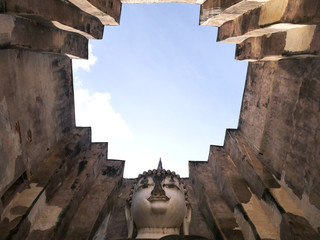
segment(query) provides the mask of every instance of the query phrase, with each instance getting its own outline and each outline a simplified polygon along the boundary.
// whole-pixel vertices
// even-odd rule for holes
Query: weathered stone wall
[[[31,169],[42,161],[44,157],[61,138],[64,134],[74,128],[74,106],[71,67],[71,60],[67,57],[54,54],[44,54],[16,49],[10,50],[0,50],[0,56],[1,60],[0,69],[0,94],[1,98],[0,102],[1,122],[0,126],[1,132],[0,159],[1,163],[0,174],[0,195],[2,196],[7,187],[21,175],[25,170],[30,176]]]
[[[208,162],[189,162],[190,177],[186,180],[193,212],[190,233],[214,239],[320,239],[320,146],[320,43],[320,2],[316,0],[206,0],[180,0],[189,3],[201,4],[200,24],[219,27],[218,41],[237,43],[236,58],[240,60],[250,60],[238,129],[226,131],[225,146],[210,146]],[[89,128],[75,128],[74,123],[74,113],[71,58],[86,58],[88,54],[88,38],[102,38],[104,25],[118,25],[120,18],[122,1],[116,0],[71,0],[67,1],[47,0],[0,0],[0,197],[0,239],[124,239],[127,234],[124,207],[133,179],[123,179],[124,162],[107,159],[107,143],[91,143],[91,133]],[[123,3],[171,2],[171,0],[127,0]],[[13,183],[24,173],[28,174],[26,179]]]
[[[107,5],[99,1],[92,1],[97,7],[86,1],[79,1],[65,2],[50,0],[45,2],[34,0],[27,1],[11,0],[1,0],[0,5],[0,74],[1,78],[0,85],[0,161],[1,165],[0,170],[0,215],[6,206],[12,199],[16,191],[21,190],[21,179],[14,183],[22,175],[24,180],[32,178],[34,170],[39,164],[43,164],[45,158],[64,136],[75,130],[74,117],[74,103],[71,58],[88,58],[88,38],[102,38],[104,24],[117,25],[120,19],[121,5],[120,1],[109,1]]]
[[[320,58],[308,57],[310,58],[288,59],[282,60],[275,62],[258,62],[249,64],[247,81],[243,99],[240,120],[239,129],[243,135],[254,148],[262,162],[272,170],[274,175],[280,179],[283,173],[286,182],[300,198],[305,193],[312,196],[312,201],[319,209],[320,197],[318,190],[320,185],[318,174],[319,164],[319,156],[320,102]]]

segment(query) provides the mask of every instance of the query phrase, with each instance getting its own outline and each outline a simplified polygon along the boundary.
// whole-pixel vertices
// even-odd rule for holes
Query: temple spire
[[[163,170],[162,166],[162,162],[160,157],[158,165],[157,170]]]

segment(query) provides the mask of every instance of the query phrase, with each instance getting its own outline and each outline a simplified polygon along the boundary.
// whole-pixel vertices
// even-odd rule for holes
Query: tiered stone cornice
[[[236,59],[241,60],[276,60],[290,56],[313,55],[319,55],[319,40],[320,6],[319,2],[312,0],[300,1],[276,0],[235,1],[222,11],[223,8],[212,8],[213,4],[217,5],[219,1],[209,0],[202,4],[201,10],[200,23],[203,25],[219,26],[217,41],[237,43]]]
[[[103,25],[97,17],[91,15],[86,12],[79,9],[78,7],[71,3],[67,4],[63,1],[47,0],[48,1],[34,0],[19,1],[8,1],[6,7],[6,13],[13,15],[21,15],[27,17],[32,16],[36,16],[45,19],[49,22],[56,22],[60,23],[61,29],[67,30],[72,28],[78,31],[78,33],[82,33],[86,36],[93,38],[101,39],[103,31]]]
[[[0,19],[1,23],[0,30],[6,36],[1,38],[0,43],[0,48],[17,48],[28,49],[36,51],[52,52],[69,55],[71,57],[88,58],[88,40],[84,36],[59,29],[52,26],[51,27],[43,25],[32,19],[19,16],[1,14]]]
[[[37,0],[3,0],[0,5],[1,18],[1,23],[0,30],[1,34],[0,43],[0,48],[4,49],[9,48],[18,48],[27,49],[35,51],[50,52],[67,55],[72,58],[88,58],[88,39],[102,39],[103,33],[104,25],[118,25],[120,20],[121,8],[121,4],[120,0],[100,0],[92,0],[88,1],[84,0],[59,1],[53,0],[43,1]]]
[[[68,1],[72,3],[84,11],[96,17],[105,25],[117,25],[120,23],[120,19],[121,11],[122,4],[120,0],[70,0]]]
[[[320,0],[122,0],[0,0],[0,121],[0,197],[0,239],[124,239],[127,235],[123,209],[135,179],[123,179],[123,162],[107,159],[107,143],[91,143],[91,129],[75,127],[71,58],[88,58],[88,39],[102,39],[104,25],[119,25],[122,3],[179,2],[201,4],[200,24],[219,27],[218,41],[237,43],[236,59],[254,61],[249,63],[238,128],[234,130],[227,130],[224,146],[211,146],[208,162],[189,162],[190,177],[184,181],[188,190],[189,202],[193,209],[190,231],[191,235],[202,235],[210,239],[320,239],[320,180],[319,176],[320,110],[320,57]]]
[[[204,0],[123,0],[120,2],[128,4],[136,4],[153,3],[180,3],[197,4],[203,4]]]

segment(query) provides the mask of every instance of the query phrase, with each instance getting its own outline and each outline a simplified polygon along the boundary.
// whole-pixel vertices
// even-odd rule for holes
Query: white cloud
[[[93,55],[92,50],[92,46],[93,45],[89,44],[89,53],[88,60],[86,59],[74,59],[72,60],[73,64],[73,71],[76,72],[77,70],[82,69],[87,72],[89,72],[91,67],[95,64],[98,59],[97,57]]]
[[[111,96],[108,92],[100,93],[102,92],[97,92],[90,94],[88,90],[81,87],[75,90],[75,102],[76,124],[78,126],[91,126],[92,130],[92,142],[102,142],[113,141],[117,139],[129,139],[133,137],[128,124],[124,121],[119,113],[115,112],[110,103]]]

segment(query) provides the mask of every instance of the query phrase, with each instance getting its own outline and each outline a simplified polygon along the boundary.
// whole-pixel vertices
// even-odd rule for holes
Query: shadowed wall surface
[[[320,147],[320,102],[319,41],[320,3],[316,0],[278,0],[226,1],[209,0],[205,1],[181,1],[201,5],[200,24],[219,27],[218,41],[237,43],[236,59],[249,61],[248,70],[238,129],[227,129],[224,146],[210,146],[208,162],[189,162],[190,177],[184,180],[188,186],[189,200],[193,210],[190,231],[190,235],[199,235],[209,239],[320,239]],[[91,143],[91,133],[89,128],[76,128],[74,122],[74,111],[71,58],[87,58],[88,39],[101,38],[103,34],[103,25],[117,25],[120,19],[122,2],[118,0],[108,1],[102,0],[38,1],[0,0],[0,7],[0,124],[0,199],[0,239],[124,239],[128,235],[123,208],[134,179],[123,179],[124,162],[107,158],[107,143]],[[135,0],[122,3],[136,3],[157,2]]]

